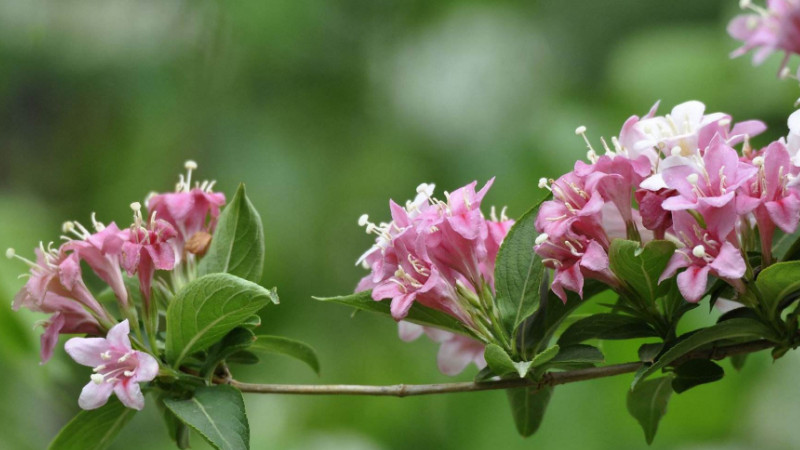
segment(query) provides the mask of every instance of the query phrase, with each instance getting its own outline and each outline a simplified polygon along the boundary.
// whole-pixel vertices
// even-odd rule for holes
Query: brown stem
[[[439,384],[405,384],[381,386],[367,385],[303,385],[281,384],[257,384],[240,382],[231,378],[224,380],[216,380],[220,383],[226,383],[237,388],[243,392],[268,394],[321,395],[357,395],[401,397],[503,389],[534,386],[538,388],[608,377],[635,372],[643,365],[640,361],[561,372],[549,372],[538,381],[527,379],[513,379],[490,381],[478,383],[472,382],[443,383]],[[751,353],[774,347],[775,343],[765,340],[758,340],[737,344],[690,352],[670,365],[675,366],[692,359],[701,359],[720,360],[730,356]]]

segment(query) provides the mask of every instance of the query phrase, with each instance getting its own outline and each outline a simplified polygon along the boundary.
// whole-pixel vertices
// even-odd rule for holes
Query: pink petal
[[[796,194],[792,194],[780,200],[766,203],[765,205],[770,217],[780,229],[786,233],[792,233],[796,230],[800,216],[800,200]]]
[[[390,309],[392,317],[396,320],[401,320],[406,317],[416,298],[417,294],[416,292],[412,292],[392,299]]]
[[[78,402],[80,407],[85,410],[91,410],[96,409],[106,404],[110,396],[114,390],[114,384],[105,382],[98,384],[91,380],[82,390]]]
[[[401,340],[408,342],[415,340],[420,337],[423,333],[424,329],[422,326],[409,322],[405,321],[399,321],[398,324],[398,334]]]
[[[138,361],[138,365],[135,371],[135,374],[132,381],[139,382],[145,382],[153,380],[158,375],[159,369],[159,365],[157,361],[154,357],[147,353],[136,351],[136,357]]]
[[[690,261],[688,257],[684,252],[680,251],[676,251],[672,256],[669,261],[663,272],[659,278],[658,282],[659,284],[665,280],[670,278],[674,276],[678,269],[687,267],[690,265]]]
[[[129,337],[130,331],[130,326],[128,320],[126,319],[111,328],[108,333],[106,339],[111,347],[124,352],[131,350],[131,346]]]
[[[113,384],[113,390],[122,404],[129,408],[137,410],[142,410],[144,407],[144,397],[141,391],[139,384],[130,380],[123,382],[118,382]],[[107,385],[111,383],[103,383]]]
[[[704,296],[707,285],[707,279],[710,269],[708,266],[701,266],[693,265],[688,268],[677,276],[677,281],[680,292],[687,301],[694,303],[698,302]]]
[[[740,251],[729,242],[724,242],[718,255],[709,265],[716,275],[726,278],[733,279],[737,279],[744,276],[746,269],[746,265]]]
[[[596,241],[590,241],[580,263],[581,266],[593,271],[601,271],[609,268],[609,264],[608,256],[603,248]]]
[[[44,364],[52,357],[54,349],[58,341],[59,334],[64,325],[65,321],[64,315],[60,313],[56,313],[49,321],[49,323],[45,326],[45,330],[40,338],[40,351],[41,363]]]
[[[108,341],[104,338],[71,338],[65,344],[65,351],[78,363],[85,366],[96,367],[105,363],[100,354],[109,350],[110,346]]]

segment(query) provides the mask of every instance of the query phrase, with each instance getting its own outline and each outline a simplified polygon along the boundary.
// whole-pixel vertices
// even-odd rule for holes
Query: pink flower
[[[91,233],[77,222],[65,222],[64,227],[64,232],[73,234],[79,238],[78,240],[69,240],[65,248],[75,252],[81,260],[85,261],[98,277],[107,283],[112,289],[120,304],[125,309],[128,305],[128,294],[122,276],[119,258],[122,250],[123,244],[129,237],[129,230],[121,231],[113,222],[107,227],[95,220],[93,215],[92,219],[97,232]]]
[[[147,227],[143,226],[139,203],[135,203],[130,206],[135,212],[135,222],[131,227],[128,239],[122,246],[122,266],[129,275],[138,274],[141,289],[145,302],[149,302],[151,291],[151,285],[156,270],[172,270],[176,263],[176,251],[172,241],[177,235],[175,229],[167,222],[163,220],[152,218]]]
[[[49,319],[42,323],[44,331],[40,338],[40,356],[43,363],[47,362],[52,356],[60,334],[101,334],[102,328],[96,318],[76,301],[48,292],[43,301],[38,307],[38,311],[52,314]]]
[[[586,277],[600,280],[611,286],[615,286],[619,284],[614,274],[610,271],[608,256],[605,248],[596,241],[579,234],[570,233],[559,236],[553,236],[543,233],[536,240],[535,252],[542,257],[543,265],[555,270],[551,289],[566,304],[567,298],[566,289],[578,293],[582,298],[584,281]]]
[[[7,250],[7,256],[16,257],[28,263],[31,268],[29,279],[20,291],[16,294],[12,306],[14,310],[24,307],[33,311],[49,313],[66,312],[74,312],[76,306],[92,314],[95,318],[110,321],[110,317],[106,311],[93,296],[84,282],[81,275],[80,261],[76,252],[68,253],[66,244],[58,249],[49,248],[45,249],[43,245],[35,250],[37,258],[35,263],[16,256],[12,249]],[[66,306],[71,302],[75,305]]]
[[[153,195],[147,199],[146,206],[150,214],[150,218],[155,217],[166,221],[174,227],[179,233],[178,244],[182,253],[183,245],[196,233],[202,231],[213,234],[220,211],[220,207],[224,205],[226,201],[224,194],[212,192],[214,182],[204,182],[193,187],[191,185],[191,179],[192,171],[198,167],[193,161],[187,161],[186,165],[187,173],[186,177],[180,176],[180,180],[176,187],[176,192]]]
[[[415,302],[451,315],[480,336],[490,339],[478,324],[477,315],[484,315],[487,321],[493,312],[481,310],[475,304],[483,304],[479,298],[493,291],[495,259],[501,243],[513,222],[504,217],[486,220],[480,210],[480,203],[494,180],[490,180],[480,191],[475,190],[477,183],[473,182],[451,193],[445,193],[446,202],[432,198],[433,185],[419,185],[417,199],[406,203],[405,207],[389,202],[393,221],[377,225],[368,221],[366,214],[360,218],[359,223],[377,236],[375,245],[358,260],[372,271],[358,284],[357,291],[372,289],[373,300],[391,299],[391,313],[396,320],[401,321]]]
[[[800,170],[791,164],[790,156],[785,144],[780,141],[775,141],[764,150],[753,157],[752,162],[758,171],[757,175],[750,181],[743,186],[742,194],[737,197],[737,208],[741,214],[753,211],[761,240],[762,252],[764,259],[764,264],[769,264],[771,259],[772,238],[776,226],[786,233],[793,233],[797,228],[800,217],[800,193],[794,188],[790,186],[790,182],[794,180]]]
[[[640,119],[636,116],[630,117],[623,126],[618,141],[619,147],[618,151],[632,159],[645,155],[657,169],[657,160],[662,156],[680,155],[685,157],[700,154],[711,142],[715,135],[720,135],[728,145],[736,145],[747,136],[752,137],[764,131],[767,127],[760,121],[743,121],[732,126],[731,116],[723,113],[705,114],[705,105],[698,101],[689,101],[675,106],[670,113],[663,116],[655,116],[659,102],[653,106],[648,114]]]
[[[746,263],[735,241],[728,240],[733,233],[737,218],[736,209],[733,203],[717,208],[704,208],[700,212],[707,225],[704,229],[688,211],[673,211],[674,233],[681,241],[684,247],[676,251],[660,278],[659,283],[674,276],[680,268],[687,268],[677,276],[677,284],[682,295],[688,302],[698,302],[705,294],[708,276],[713,275],[726,281],[741,291],[743,285],[741,280],[746,270]]]
[[[730,57],[738,57],[754,49],[753,63],[757,65],[761,63],[774,52],[783,51],[785,56],[781,65],[780,72],[784,70],[791,54],[800,54],[800,4],[795,0],[767,0],[767,10],[750,4],[750,2],[742,2],[744,6],[757,13],[740,15],[733,19],[728,26],[728,33],[737,40],[743,41],[743,45],[732,53]]]
[[[734,199],[736,190],[756,174],[757,170],[754,166],[740,161],[737,152],[726,144],[719,134],[709,145],[701,159],[695,157],[695,163],[670,167],[664,170],[663,177],[666,184],[670,189],[675,189],[679,194],[663,201],[662,208],[671,211],[702,208],[707,206],[719,208],[728,204]]]
[[[79,398],[79,406],[85,410],[96,409],[106,404],[113,392],[127,408],[141,410],[144,406],[144,398],[139,383],[153,380],[158,375],[159,365],[153,356],[143,352],[132,350],[129,337],[130,329],[126,319],[109,330],[106,338],[73,338],[66,342],[65,350],[75,361],[82,365],[92,367],[94,372],[89,383],[83,389]]]
[[[474,363],[479,370],[486,366],[486,362],[483,356],[485,346],[477,340],[461,335],[430,327],[425,327],[401,320],[398,324],[399,337],[405,341],[411,341],[416,339],[424,333],[432,340],[441,344],[437,359],[439,369],[444,375],[455,376],[462,372],[470,363]]]

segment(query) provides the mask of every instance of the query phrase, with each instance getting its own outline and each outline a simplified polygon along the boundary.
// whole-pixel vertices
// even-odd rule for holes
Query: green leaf
[[[701,347],[724,339],[774,337],[770,329],[760,322],[755,320],[743,318],[735,318],[716,324],[711,327],[701,329],[676,344],[668,350],[652,365],[646,369],[636,374],[632,383],[633,388],[650,375],[688,353]]]
[[[675,369],[675,373],[676,377],[672,380],[672,389],[677,393],[681,393],[691,388],[699,385],[713,382],[722,379],[724,375],[724,369],[710,360],[697,359],[688,361]]]
[[[558,354],[549,361],[548,365],[564,363],[600,363],[604,362],[604,355],[599,349],[593,346],[580,344],[576,344],[559,348]]]
[[[230,203],[225,207],[220,215],[209,249],[198,265],[198,273],[202,275],[213,273],[228,273],[253,282],[259,282],[262,275],[265,254],[264,231],[260,216],[245,194],[245,185],[241,184]]]
[[[547,348],[551,338],[565,318],[584,302],[575,293],[569,292],[566,304],[550,290],[546,296],[546,301],[540,304],[536,312],[521,324],[517,333],[516,342],[520,349],[520,354],[526,355],[533,355]],[[607,285],[591,280],[586,280],[584,287],[584,298],[588,299],[609,288]],[[545,281],[542,286],[547,286]]]
[[[256,340],[255,334],[248,328],[241,326],[230,331],[220,342],[210,347],[203,370],[204,374],[212,373],[216,369],[218,365],[229,357],[251,346]]]
[[[218,450],[232,450],[249,449],[249,427],[241,392],[231,386],[223,385],[198,387],[192,398],[185,400],[164,398],[164,403],[180,420],[196,431],[210,444]]]
[[[502,376],[517,372],[517,367],[509,355],[500,347],[494,344],[489,344],[485,347],[484,356],[487,364],[495,375]],[[524,377],[527,372],[525,369],[525,373],[520,374],[520,378]]]
[[[591,339],[618,340],[645,337],[657,337],[658,333],[645,321],[639,318],[626,315],[607,313],[600,313],[578,320],[565,330],[558,339],[559,345],[567,345],[576,344]]]
[[[302,342],[278,336],[258,335],[254,343],[249,348],[250,351],[280,354],[294,358],[308,365],[318,376],[320,373],[320,365],[316,354],[313,348]]]
[[[545,386],[538,390],[536,386],[516,388],[506,390],[515,424],[520,435],[527,437],[535,433],[540,426],[547,406],[552,396],[553,387],[549,386]]]
[[[559,345],[554,345],[539,353],[535,356],[531,362],[532,367],[538,367],[543,365],[555,358],[559,352],[560,348]]]
[[[660,420],[666,413],[668,402],[672,392],[671,383],[671,376],[665,376],[643,382],[627,393],[627,408],[629,412],[640,424],[645,434],[646,441],[648,445],[652,443],[656,433]]]
[[[254,283],[226,273],[219,273],[206,275],[192,281],[179,291],[170,304],[167,313],[166,358],[177,368],[185,357],[213,345],[233,329],[247,321],[249,317],[270,303],[278,303],[277,294]]]
[[[755,283],[757,288],[760,293],[760,297],[767,307],[771,317],[775,317],[778,312],[779,306],[784,300],[796,294],[800,293],[800,261],[791,261],[773,264],[759,273]]]
[[[740,354],[738,355],[734,355],[729,358],[730,361],[735,370],[740,371],[744,366],[746,362],[748,354]]]
[[[638,356],[640,361],[650,363],[654,362],[656,358],[661,351],[664,347],[664,343],[647,343],[641,345],[638,350]]]
[[[634,293],[648,302],[652,303],[665,292],[666,287],[660,287],[658,281],[668,262],[674,253],[676,248],[675,244],[669,241],[651,241],[642,248],[639,242],[619,239],[613,240],[609,249],[609,267]]]
[[[517,326],[534,312],[539,303],[539,289],[544,270],[541,260],[533,251],[537,234],[535,227],[535,222],[539,206],[544,199],[523,215],[513,226],[509,231],[502,244],[496,259],[495,275],[496,303],[499,310],[502,322],[510,336]]]
[[[473,336],[464,326],[453,317],[439,311],[424,306],[415,302],[404,320],[421,325],[436,327],[468,336]],[[331,303],[341,304],[355,308],[359,310],[376,313],[391,317],[390,306],[390,302],[386,299],[379,301],[372,300],[371,291],[363,291],[357,293],[345,296],[320,298],[321,297],[312,297],[316,300]]]
[[[108,448],[122,429],[133,417],[137,411],[125,407],[116,397],[112,397],[105,406],[94,410],[82,411],[73,418],[58,434],[49,446],[49,450],[99,450]]]

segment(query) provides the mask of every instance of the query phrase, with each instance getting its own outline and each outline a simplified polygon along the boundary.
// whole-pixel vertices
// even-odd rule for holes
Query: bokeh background
[[[218,179],[218,189],[229,194],[244,181],[267,229],[267,260],[262,284],[278,287],[283,303],[264,312],[262,331],[304,340],[317,348],[323,368],[319,378],[294,360],[265,357],[260,369],[235,368],[238,379],[255,382],[392,384],[452,381],[436,371],[436,345],[430,341],[400,342],[393,321],[313,301],[310,297],[349,293],[363,272],[352,263],[372,242],[355,221],[365,211],[376,221],[388,216],[388,199],[406,200],[420,182],[435,182],[441,190],[498,176],[486,204],[507,205],[510,216],[520,216],[540,195],[537,178],[558,176],[586,154],[584,145],[574,134],[575,126],[586,125],[594,141],[617,134],[627,116],[644,113],[660,98],[663,112],[686,99],[702,99],[710,110],[766,120],[771,128],[758,144],[783,135],[798,90],[796,84],[776,80],[779,56],[754,69],[748,59],[729,60],[727,54],[738,45],[724,33],[727,21],[738,12],[735,0],[602,0],[541,1],[241,0],[233,3],[208,0],[0,0],[0,247],[12,246],[28,256],[39,240],[57,240],[64,219],[88,220],[93,210],[101,220],[128,223],[131,203],[153,190],[171,190],[186,158],[199,161],[199,177]],[[246,396],[254,449],[414,449],[552,448],[614,449],[644,447],[643,433],[624,408],[629,376],[558,387],[540,432],[527,440],[517,435],[502,391],[416,398]],[[712,449],[789,449],[800,440],[800,391],[797,387],[798,355],[791,354],[773,364],[765,354],[751,357],[742,373],[728,368],[725,380],[673,397],[653,448]],[[48,365],[38,365],[38,315],[0,308],[0,449],[41,449],[78,410],[76,398],[89,373],[59,351]],[[152,404],[121,434],[114,449],[172,448]],[[0,303],[8,306],[26,268],[17,261],[0,260]],[[632,359],[638,343],[605,347],[611,362]],[[700,307],[686,320],[695,324],[710,323],[708,308]],[[468,380],[476,373],[473,366],[456,379]],[[196,435],[194,448],[208,448]]]

